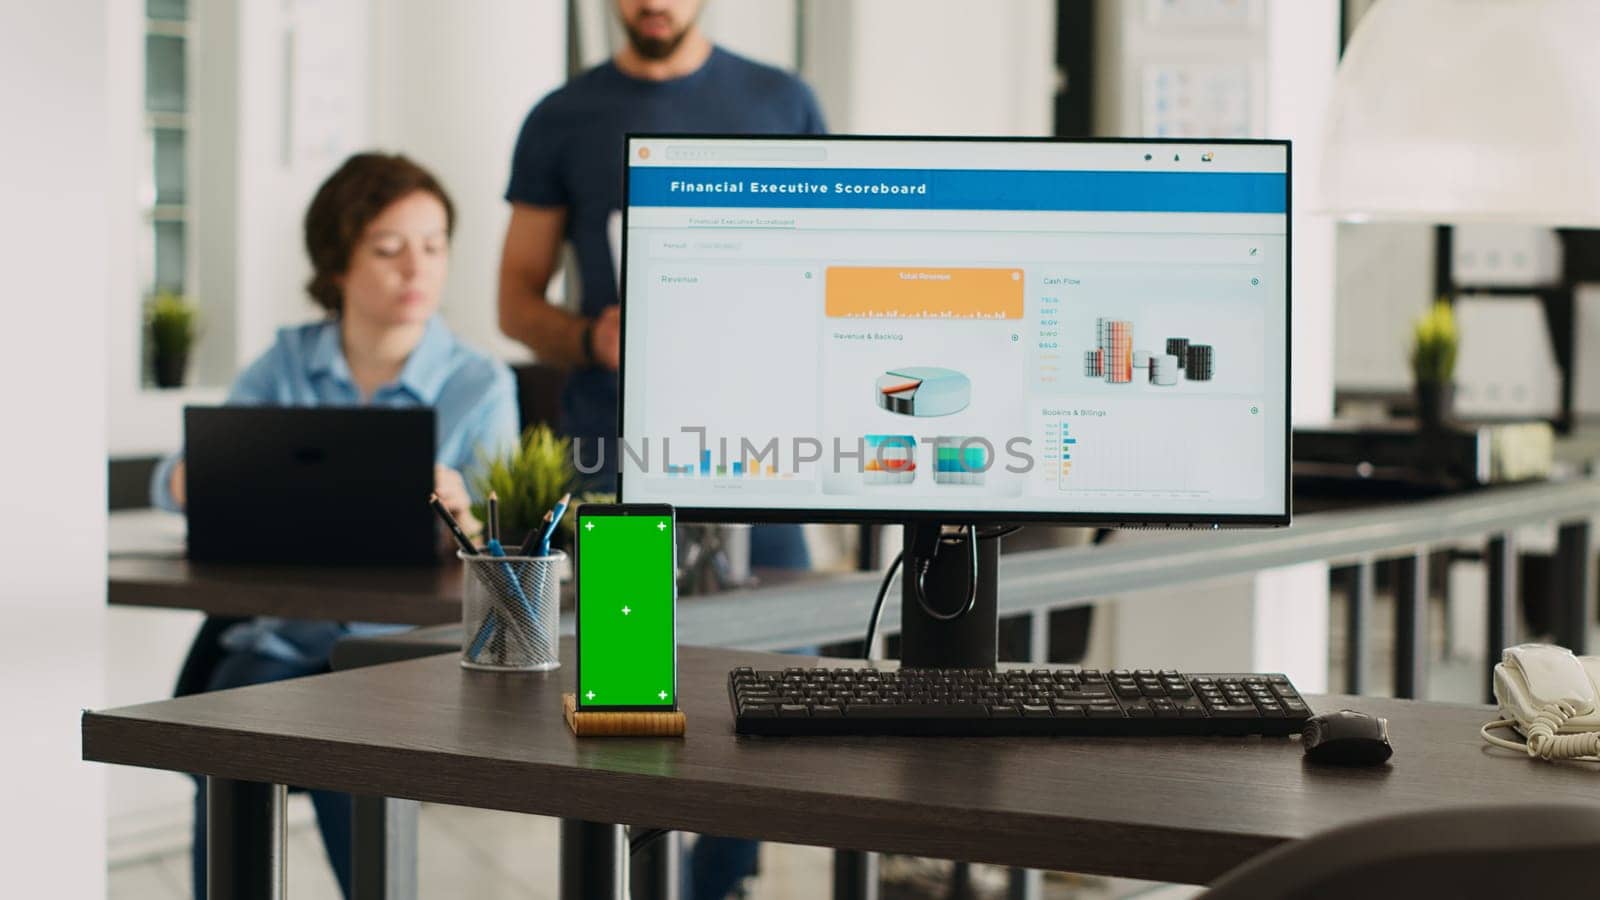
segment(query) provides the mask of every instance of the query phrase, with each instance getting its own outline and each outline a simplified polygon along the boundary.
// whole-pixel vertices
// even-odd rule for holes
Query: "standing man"
[[[562,400],[562,431],[582,441],[586,461],[605,439],[605,466],[596,476],[598,489],[612,489],[615,480],[620,326],[617,268],[608,224],[622,205],[623,137],[627,132],[801,134],[822,134],[823,120],[810,89],[795,77],[714,46],[696,24],[702,0],[616,0],[627,41],[611,60],[587,71],[539,102],[525,120],[515,149],[506,199],[513,205],[499,273],[499,325],[504,334],[529,346],[542,362],[571,368]],[[554,306],[545,298],[564,241],[571,241],[577,259],[580,311],[575,313]]]
[[[604,466],[595,477],[595,489],[614,490],[617,463],[618,371],[620,356],[620,308],[610,222],[622,207],[621,188],[625,133],[634,132],[757,134],[821,134],[824,122],[809,87],[783,71],[750,61],[713,45],[696,24],[703,0],[617,0],[617,11],[628,40],[611,60],[587,71],[539,102],[526,118],[515,148],[506,199],[513,205],[499,273],[499,326],[506,335],[529,346],[542,362],[571,369],[562,399],[562,431],[581,441],[587,461],[605,441]],[[689,872],[694,900],[719,900],[755,869],[756,842],[704,836],[696,844]],[[804,568],[810,563],[798,525],[752,528],[751,561],[756,565]],[[577,314],[554,306],[545,297],[564,242],[570,241],[576,253],[580,302]]]

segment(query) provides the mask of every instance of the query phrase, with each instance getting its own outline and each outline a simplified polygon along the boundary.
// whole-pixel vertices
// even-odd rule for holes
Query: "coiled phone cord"
[[[1525,751],[1529,756],[1550,760],[1567,759],[1600,760],[1600,732],[1565,735],[1557,733],[1563,724],[1577,712],[1573,707],[1565,702],[1543,706],[1527,729],[1527,739],[1524,744],[1490,735],[1491,730],[1512,728],[1517,725],[1515,720],[1503,719],[1485,724],[1480,730],[1480,735],[1490,744],[1508,749]]]

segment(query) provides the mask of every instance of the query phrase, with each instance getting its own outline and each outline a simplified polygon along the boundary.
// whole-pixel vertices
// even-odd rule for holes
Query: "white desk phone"
[[[1567,648],[1542,644],[1525,644],[1506,649],[1494,670],[1493,687],[1502,718],[1484,725],[1479,734],[1489,743],[1545,759],[1575,759],[1600,760],[1600,656],[1577,657]],[[1514,729],[1525,738],[1525,743],[1504,739],[1489,733],[1498,729]]]

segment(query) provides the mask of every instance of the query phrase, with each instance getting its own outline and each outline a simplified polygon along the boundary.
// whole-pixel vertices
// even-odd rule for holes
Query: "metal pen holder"
[[[559,646],[560,573],[566,562],[566,554],[556,551],[547,556],[535,557],[457,553],[464,565],[462,667],[496,671],[541,671],[559,668]]]

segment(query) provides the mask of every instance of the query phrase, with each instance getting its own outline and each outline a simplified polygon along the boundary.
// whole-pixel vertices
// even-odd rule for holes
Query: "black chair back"
[[[1437,897],[1456,900],[1596,896],[1596,865],[1600,860],[1600,807],[1540,804],[1532,805],[1464,807],[1386,817],[1339,828],[1275,849],[1225,874],[1202,896],[1206,900],[1344,900],[1392,900]]]

